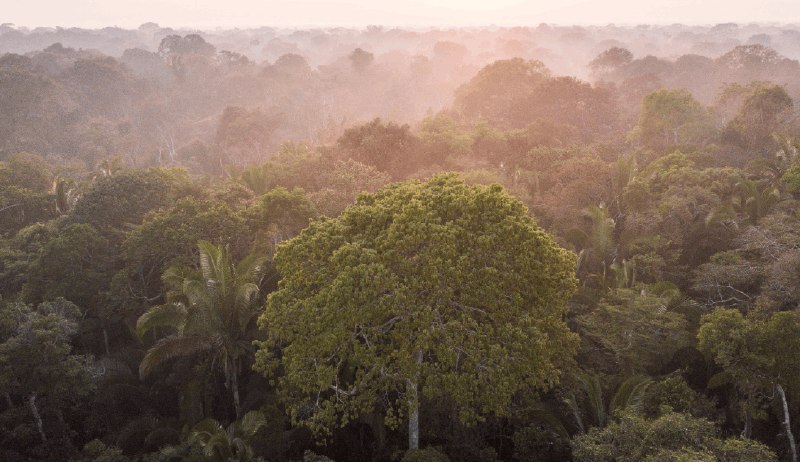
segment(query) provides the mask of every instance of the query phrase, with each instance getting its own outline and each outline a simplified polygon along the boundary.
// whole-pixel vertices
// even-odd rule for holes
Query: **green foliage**
[[[685,265],[696,266],[718,251],[730,248],[737,233],[737,215],[732,205],[742,173],[730,168],[698,168],[690,156],[677,152],[662,157],[651,163],[636,176],[625,189],[623,196],[623,204],[629,215],[622,236],[623,242],[642,243],[648,242],[649,251],[655,251],[668,267],[668,277],[681,282],[681,275],[686,276]]]
[[[723,135],[726,140],[738,145],[749,152],[755,153],[762,156],[773,153],[777,147],[772,136],[776,132],[780,132],[784,130],[793,105],[792,99],[783,87],[778,85],[756,85],[742,102],[736,115],[728,124]]]
[[[138,225],[149,211],[173,204],[176,199],[185,195],[191,188],[189,179],[183,170],[150,169],[146,170],[125,170],[115,174],[98,178],[75,205],[71,220],[75,223],[85,223],[93,226],[106,236],[113,236],[130,225]]]
[[[63,299],[57,299],[50,302],[44,302],[35,307],[19,303],[0,304],[0,386],[11,411],[19,404],[31,412],[22,420],[3,420],[3,447],[21,447],[21,441],[14,441],[21,433],[10,428],[35,424],[42,443],[47,443],[47,434],[52,432],[50,420],[55,415],[60,415],[64,408],[90,393],[96,387],[92,375],[94,371],[90,358],[72,353],[72,338],[78,331],[78,320],[81,315],[80,310],[73,304]]]
[[[758,389],[771,389],[777,381],[788,388],[800,391],[800,367],[789,359],[800,345],[800,311],[774,313],[769,319],[763,320],[745,318],[740,311],[733,309],[719,309],[703,317],[703,324],[698,333],[698,344],[701,349],[711,354],[714,360],[745,393],[751,393]]]
[[[639,373],[658,370],[670,359],[675,351],[691,343],[691,337],[686,331],[686,321],[683,315],[672,310],[678,296],[674,293],[661,294],[645,286],[632,289],[617,289],[608,293],[595,309],[575,317],[584,341],[582,354],[587,362],[610,373],[622,371],[629,375]]]
[[[25,153],[19,153],[0,163],[0,236],[7,235],[12,235],[24,227],[39,222],[43,222],[54,217],[56,210],[51,191],[53,176],[51,169],[44,159],[36,155]]]
[[[779,189],[765,182],[761,183],[747,179],[743,179],[737,184],[740,196],[739,205],[740,210],[748,216],[751,225],[757,225],[759,220],[768,214],[771,210],[781,199]]]
[[[776,313],[764,320],[745,318],[739,311],[732,309],[719,309],[703,318],[703,323],[698,334],[699,347],[710,354],[716,363],[724,370],[711,379],[709,386],[717,386],[723,383],[732,383],[743,395],[744,426],[743,435],[749,437],[752,430],[752,417],[758,409],[756,405],[761,393],[770,393],[778,399],[783,411],[780,419],[792,451],[796,451],[792,431],[785,388],[790,396],[795,396],[800,390],[800,366],[792,359],[800,345],[800,311]]]
[[[449,462],[450,458],[445,454],[434,448],[429,447],[422,449],[415,449],[407,451],[403,456],[400,462]]]
[[[70,387],[77,386],[72,392],[79,394],[85,391],[89,385],[85,382],[88,378],[84,362],[86,358],[71,355],[71,337],[77,333],[77,320],[82,316],[77,306],[62,298],[51,302],[40,303],[35,309],[21,303],[9,303],[1,306],[4,332],[0,361],[2,365],[3,388],[11,393],[21,395],[36,393],[43,395],[52,394],[55,399],[60,398],[69,399]]]
[[[710,417],[711,407],[707,401],[689,386],[681,376],[671,376],[664,379],[656,381],[649,386],[642,400],[642,412],[649,417],[654,417],[660,414],[665,407],[674,412],[690,414],[702,417]]]
[[[513,394],[524,389],[546,389],[558,381],[558,366],[574,349],[574,337],[563,322],[564,304],[574,289],[574,256],[562,249],[528,217],[524,206],[497,187],[468,186],[455,176],[438,176],[425,183],[409,182],[388,187],[373,195],[364,195],[338,218],[314,221],[302,234],[280,246],[275,260],[283,279],[270,297],[259,324],[270,335],[257,354],[257,369],[272,377],[279,364],[284,375],[276,378],[285,395],[293,421],[320,430],[341,426],[377,408],[385,412],[390,425],[407,412],[405,401],[392,397],[407,390],[407,381],[418,382],[426,399],[446,397],[459,407],[459,418],[470,423],[486,412],[502,413]]]
[[[163,38],[157,53],[130,48],[118,59],[56,43],[46,49],[0,57],[0,460],[156,461],[333,460],[311,453],[326,435],[324,453],[339,461],[402,459],[400,423],[407,420],[413,448],[421,421],[423,450],[408,451],[404,460],[496,461],[500,460],[775,461],[773,451],[751,439],[722,439],[722,435],[754,435],[791,460],[800,397],[800,163],[794,102],[800,65],[761,44],[742,45],[715,59],[689,54],[673,60],[634,56],[589,30],[540,27],[421,34],[415,56],[362,50],[366,43],[415,38],[376,27],[354,33],[262,30],[225,43],[274,63],[256,64],[237,51],[218,50],[197,33],[181,37],[150,23],[133,32],[107,28],[89,41],[111,33],[115,50]],[[506,56],[545,57],[551,38],[605,50],[589,64],[594,83],[552,74],[541,62]],[[16,29],[0,24],[2,38],[55,37],[75,43],[86,31]],[[298,54],[308,46],[347,53],[327,66]],[[785,46],[791,36],[753,27],[751,41]],[[718,38],[747,32],[724,23],[709,32]],[[663,30],[638,28],[626,36],[647,40]],[[464,180],[436,174],[444,170],[462,171]],[[491,62],[471,77],[465,74],[482,61]],[[445,91],[456,82],[467,82],[452,96]],[[719,54],[710,41],[697,52]],[[385,187],[390,181],[432,178]]]
[[[568,457],[570,453],[570,441],[568,435],[563,435],[553,431],[549,426],[532,424],[527,426],[518,428],[512,436],[514,460],[522,462],[532,460],[544,462],[556,462],[561,461]]]
[[[781,180],[783,184],[787,191],[795,195],[800,193],[800,162],[794,162],[783,174]]]
[[[574,438],[573,459],[577,462],[589,461],[596,462],[624,462],[665,460],[682,461],[744,460],[765,461],[773,461],[777,460],[774,454],[761,444],[751,441],[743,444],[733,440],[722,440],[712,421],[701,418],[696,418],[686,414],[668,412],[655,419],[649,420],[632,413],[623,413],[619,419],[603,429],[595,428],[588,433]]]
[[[115,447],[109,447],[101,441],[96,439],[91,441],[84,446],[81,456],[76,462],[128,462],[130,459],[124,455],[120,449]]]
[[[162,294],[163,287],[160,278],[165,269],[170,266],[187,266],[196,262],[198,250],[196,244],[200,239],[229,247],[234,256],[241,257],[246,254],[252,243],[249,237],[251,231],[247,226],[245,220],[235,210],[223,203],[189,197],[178,200],[173,207],[149,212],[144,218],[143,223],[128,234],[122,244],[121,249],[125,264],[116,282],[112,296],[114,302],[123,305],[128,304],[131,298],[154,300]]]
[[[261,161],[265,159],[271,146],[272,135],[276,127],[276,119],[258,109],[251,110],[241,107],[227,106],[222,113],[215,137],[215,141],[225,156],[231,163],[238,164],[245,162]]]
[[[266,423],[264,415],[258,411],[251,411],[244,415],[241,420],[233,423],[225,428],[213,419],[206,419],[193,426],[189,435],[189,442],[200,446],[205,461],[212,462],[225,462],[231,460],[242,462],[254,461],[253,450],[250,444],[256,434]]]
[[[306,450],[303,455],[302,462],[333,462],[333,460],[325,456],[317,454],[310,450]]]
[[[713,128],[709,113],[701,104],[694,99],[690,92],[684,89],[671,90],[667,89],[661,89],[647,95],[643,101],[639,122],[635,130],[635,134],[641,141],[644,146],[662,152],[668,149],[685,145],[700,145],[711,140],[713,134]]]
[[[454,120],[444,115],[437,115],[422,119],[419,135],[426,164],[443,167],[454,163],[463,158],[470,153],[473,140],[469,133],[460,129]]]
[[[558,431],[561,436],[568,436],[565,428],[574,426],[577,433],[584,433],[594,427],[605,427],[616,413],[629,409],[637,410],[641,408],[642,401],[648,388],[653,381],[647,377],[640,375],[629,377],[620,383],[611,397],[607,399],[604,392],[600,377],[594,374],[581,373],[577,376],[578,389],[569,396],[564,402],[571,413],[570,419],[572,422],[568,424],[552,417],[543,420],[552,428]],[[551,414],[551,412],[538,415]]]
[[[23,294],[26,300],[37,302],[58,297],[64,297],[86,309],[95,309],[102,299],[98,289],[108,285],[113,257],[108,241],[90,224],[73,224],[57,232],[40,250],[28,269],[28,279],[23,288]]]
[[[278,187],[268,192],[260,198],[259,204],[250,213],[252,217],[251,222],[266,225],[266,229],[259,231],[266,232],[272,244],[272,251],[281,242],[295,236],[308,225],[309,221],[319,215],[314,205],[302,189],[296,188],[290,191],[282,187]]]
[[[244,169],[240,176],[240,181],[253,191],[257,195],[261,195],[277,187],[283,187],[287,189],[301,188],[307,191],[315,191],[324,186],[322,179],[329,170],[325,168],[325,160],[319,153],[312,151],[307,145],[288,142],[282,144],[277,154],[261,165],[248,167]]]
[[[12,155],[6,160],[0,164],[0,189],[13,186],[34,192],[43,193],[49,192],[52,186],[53,178],[53,174],[50,166],[41,156],[25,152]]]
[[[236,264],[232,261],[228,248],[201,241],[198,244],[200,264],[200,271],[177,267],[169,268],[164,274],[164,281],[169,289],[166,304],[152,307],[137,320],[136,329],[140,336],[155,328],[172,328],[175,332],[162,338],[149,348],[139,367],[140,376],[145,377],[158,365],[173,358],[191,356],[201,353],[208,354],[214,359],[213,363],[224,372],[226,384],[231,390],[237,416],[241,415],[238,382],[238,377],[254,336],[253,330],[261,299],[259,286],[265,270],[265,258],[253,254]]]

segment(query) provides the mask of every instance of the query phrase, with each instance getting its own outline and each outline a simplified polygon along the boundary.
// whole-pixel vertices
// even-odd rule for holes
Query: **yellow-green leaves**
[[[270,376],[279,365],[284,375],[278,379],[293,420],[320,431],[344,424],[360,415],[380,410],[391,424],[407,414],[406,397],[408,380],[418,384],[425,400],[445,398],[460,408],[460,418],[469,424],[488,412],[502,413],[513,394],[523,389],[545,389],[558,381],[558,360],[574,355],[576,340],[563,321],[564,306],[575,288],[574,255],[560,247],[535,224],[522,203],[506,194],[500,186],[468,186],[455,175],[439,175],[426,182],[415,181],[393,185],[373,194],[364,195],[338,218],[315,221],[297,237],[281,245],[274,260],[283,278],[277,291],[271,294],[259,325],[269,334],[257,356],[256,369]],[[422,363],[415,357],[421,350]]]

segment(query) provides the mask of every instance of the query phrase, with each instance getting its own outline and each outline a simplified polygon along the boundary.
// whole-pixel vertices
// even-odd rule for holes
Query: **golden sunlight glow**
[[[689,24],[714,24],[722,22],[770,22],[789,23],[800,20],[800,1],[793,0],[666,0],[355,0],[53,0],[31,0],[5,3],[1,20],[23,26],[67,26],[102,27],[112,25],[134,27],[150,21],[174,27],[286,26],[291,27],[324,26],[362,26],[376,24],[391,26],[536,25],[542,22],[565,24],[630,24],[643,23],[668,24],[678,22]]]

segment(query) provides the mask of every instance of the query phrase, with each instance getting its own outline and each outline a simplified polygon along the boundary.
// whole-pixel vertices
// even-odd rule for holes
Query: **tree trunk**
[[[798,458],[795,439],[791,429],[790,416],[787,399],[784,390],[780,384],[776,384],[775,387],[781,399],[784,416],[783,424],[789,444],[791,455],[791,462],[798,462]]]
[[[747,401],[745,412],[745,425],[740,437],[748,439],[751,437],[752,430],[752,420],[749,405],[749,400]]]
[[[408,430],[409,446],[409,450],[419,449],[419,394],[418,385],[419,373],[418,371],[415,380],[407,379],[407,389],[409,413]],[[414,353],[415,359],[418,364],[422,364],[422,351],[418,351]]]
[[[37,425],[37,428],[43,443],[47,443],[47,439],[43,429],[43,423],[37,407],[35,402],[36,398],[36,393],[30,395],[29,400],[29,406]]]
[[[104,326],[102,330],[103,335],[104,345],[106,356],[110,356],[110,352],[108,335],[107,330]]]
[[[237,369],[235,365],[231,365],[230,370],[232,375],[230,380],[233,398],[235,411],[237,420],[241,419],[241,412],[239,391],[238,382],[238,373]]]

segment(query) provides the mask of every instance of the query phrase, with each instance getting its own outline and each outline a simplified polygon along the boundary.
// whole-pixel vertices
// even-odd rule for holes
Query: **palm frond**
[[[214,434],[207,440],[203,446],[203,452],[206,457],[212,460],[218,460],[225,461],[232,460],[234,454],[232,448],[230,439],[227,433],[223,431]]]
[[[606,407],[603,396],[602,386],[598,376],[593,374],[584,374],[580,376],[580,381],[587,396],[587,403],[590,413],[594,420],[595,426],[604,427],[607,421]]]
[[[572,414],[579,432],[580,433],[585,433],[586,429],[582,416],[580,407],[574,395],[571,395],[568,399],[564,399],[564,403],[568,406]]]
[[[160,340],[152,347],[149,349],[140,364],[139,371],[140,377],[144,378],[149,375],[156,366],[170,359],[192,355],[212,348],[207,337],[197,335],[185,336],[171,335]]]
[[[618,410],[622,410],[630,406],[635,406],[640,404],[648,387],[652,384],[652,379],[645,376],[634,376],[627,379],[620,384],[609,405],[609,414],[613,415]]]
[[[243,416],[240,422],[236,424],[241,435],[246,439],[252,438],[266,423],[266,419],[263,413],[259,411],[250,411]]]
[[[236,267],[236,272],[238,279],[259,284],[263,278],[267,270],[268,259],[266,256],[253,253],[244,258]]]
[[[224,429],[220,423],[216,420],[211,418],[207,418],[194,425],[191,430],[190,437],[194,440],[204,443],[208,441],[213,435],[224,431]]]
[[[551,405],[547,403],[541,402],[533,406],[533,418],[545,424],[565,439],[571,439],[567,429],[561,413]],[[578,424],[579,428],[582,424]]]
[[[205,283],[206,282],[195,279],[185,279],[182,285],[182,292],[193,312],[198,311],[211,311],[214,304],[213,295],[209,292]]]
[[[143,337],[148,331],[156,327],[173,327],[180,331],[185,323],[187,313],[186,308],[183,304],[177,303],[170,303],[162,305],[154,306],[140,316],[136,324],[136,332],[139,337]]]

